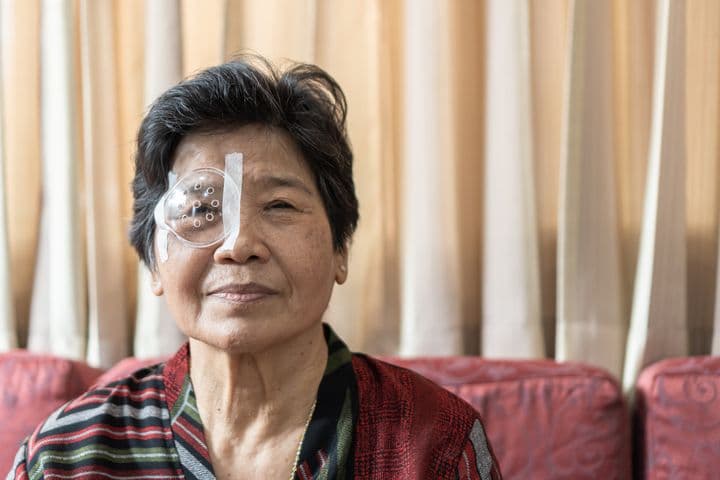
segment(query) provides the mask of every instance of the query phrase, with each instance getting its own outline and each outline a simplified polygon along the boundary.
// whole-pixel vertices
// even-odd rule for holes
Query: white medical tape
[[[239,234],[240,224],[240,206],[242,193],[243,171],[243,154],[238,152],[234,152],[225,155],[225,183],[223,191],[223,222],[225,237],[224,243],[219,247],[221,251],[228,250],[232,250]],[[234,182],[236,188],[230,188],[229,182]]]
[[[169,233],[166,227],[164,228],[157,228],[155,233],[158,256],[161,263],[167,262],[168,258],[168,235]],[[163,196],[155,207],[154,214],[156,225],[165,225],[164,216],[164,204],[165,196]],[[168,174],[168,191],[174,186],[177,180],[177,175],[172,170]]]

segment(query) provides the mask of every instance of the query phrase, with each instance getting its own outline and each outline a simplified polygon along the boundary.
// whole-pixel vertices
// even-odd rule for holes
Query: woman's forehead
[[[191,133],[182,139],[175,151],[173,166],[173,172],[180,177],[193,170],[206,167],[213,167],[223,171],[226,156],[237,153],[242,153],[244,166],[242,175],[259,178],[282,174],[311,181],[312,175],[303,157],[288,134],[283,131],[263,126],[250,125],[227,131],[202,133]]]

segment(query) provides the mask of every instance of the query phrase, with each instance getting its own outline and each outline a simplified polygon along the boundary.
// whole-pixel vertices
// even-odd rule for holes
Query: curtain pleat
[[[613,67],[615,98],[613,107],[616,179],[622,263],[623,316],[630,319],[638,254],[638,246],[643,215],[643,202],[647,173],[652,97],[655,20],[655,0],[638,0],[631,2],[614,0],[613,7],[614,36],[613,47],[615,57]]]
[[[190,75],[204,68],[221,63],[225,55],[225,37],[227,0],[181,0],[182,48],[183,56],[182,61],[184,76]]]
[[[42,176],[43,194],[39,261],[36,266],[31,319],[31,347],[47,347],[44,351],[71,358],[84,359],[86,346],[85,287],[82,256],[83,248],[81,229],[82,217],[79,206],[79,156],[76,142],[78,118],[75,101],[77,80],[73,34],[76,30],[71,2],[67,0],[43,0],[41,16],[42,51],[41,60],[42,152]]]
[[[40,154],[40,0],[30,0],[21,2],[4,0],[0,4],[2,19],[0,42],[3,76],[3,125],[4,131],[6,212],[10,262],[10,271],[12,276],[11,289],[19,346],[27,346],[29,317],[34,271],[37,253],[40,206],[41,165]]]
[[[0,352],[14,348],[18,346],[16,327],[16,322],[12,300],[12,288],[10,272],[10,259],[8,241],[6,196],[7,198],[5,167],[6,163],[5,146],[4,108],[3,67],[3,54],[0,50]],[[3,8],[3,4],[0,4],[0,30],[4,27],[3,21],[6,14]]]
[[[130,186],[134,175],[134,160],[136,134],[143,116],[145,104],[144,94],[144,23],[137,20],[143,16],[145,0],[124,0],[120,2],[113,2],[115,38],[114,53],[116,61],[116,87],[118,167],[119,171],[118,182],[120,197],[121,218],[123,223],[122,237],[125,286],[123,290],[127,307],[126,311],[127,339],[134,339],[137,298],[138,256],[127,240],[127,228],[132,217],[132,191]]]
[[[333,74],[355,106],[350,105],[348,119],[349,135],[353,142],[355,162],[354,177],[358,197],[364,199],[360,204],[361,227],[353,239],[350,253],[349,276],[346,284],[335,288],[326,319],[352,347],[359,350],[390,353],[396,351],[398,338],[397,301],[389,296],[393,291],[397,295],[397,287],[390,283],[397,271],[397,247],[385,240],[388,218],[396,218],[396,203],[392,195],[396,189],[395,185],[379,181],[388,165],[398,161],[397,156],[384,157],[383,142],[390,141],[390,121],[381,104],[382,81],[383,39],[380,23],[381,6],[379,1],[358,2],[354,0],[320,0],[317,4],[316,62]],[[346,33],[353,28],[359,33],[348,38]]]
[[[612,3],[577,0],[572,5],[571,50],[569,58],[565,125],[563,129],[558,227],[558,252],[556,358],[561,360],[587,361],[604,367],[616,375],[621,375],[627,325],[622,309],[621,270],[616,199],[613,123]]]
[[[145,102],[148,106],[165,90],[179,81],[182,75],[181,28],[179,0],[156,0],[145,3]],[[141,264],[138,268],[138,299],[134,345],[134,355],[140,357],[150,357],[171,354],[177,349],[184,339],[168,309],[164,297],[155,296],[150,289],[151,279],[150,271]]]
[[[492,93],[487,96],[485,148],[484,219],[482,349],[482,355],[489,357],[504,357],[535,358],[544,356],[544,345],[540,309],[539,268],[533,162],[530,72],[529,13],[527,0],[489,0],[487,4],[487,90]]]
[[[714,325],[711,348],[710,354],[715,355],[720,355],[720,242],[719,242],[717,255],[716,274],[715,306]]]
[[[672,355],[720,353],[720,141],[720,3],[715,0],[542,0],[458,0],[446,3],[433,0],[0,0],[0,289],[0,350],[16,346],[78,358],[106,367],[127,354],[147,357],[172,353],[183,340],[163,298],[151,294],[149,274],[125,239],[132,212],[131,182],[137,128],[151,100],[182,77],[246,51],[257,52],[284,66],[286,59],[316,63],[338,80],[349,100],[348,130],[355,154],[354,174],[362,217],[351,247],[348,282],[336,289],[325,317],[354,349],[379,354],[482,354],[495,357],[547,357],[588,362],[610,369],[630,389],[641,367]]]
[[[304,62],[313,62],[315,57],[315,41],[317,0],[296,0],[289,2],[282,0],[265,0],[261,2],[250,0],[227,0],[225,47],[225,53],[228,58],[242,52],[254,52],[277,61],[288,60]]]
[[[406,2],[404,21],[404,77],[406,81],[403,96],[404,113],[402,205],[401,274],[402,282],[401,353],[407,355],[433,354],[440,355],[460,352],[463,345],[459,287],[459,263],[455,193],[455,160],[452,142],[447,142],[450,135],[449,84],[446,75],[450,70],[448,63],[447,12],[444,4],[428,0]]]
[[[531,70],[529,74],[531,80],[533,149],[540,274],[541,310],[546,356],[553,357],[555,348],[557,241],[558,221],[558,201],[561,148],[561,133],[566,87],[566,57],[568,50],[568,0],[550,0],[541,2],[529,2],[531,39]]]
[[[715,300],[718,239],[718,213],[720,209],[720,152],[719,146],[720,125],[720,2],[713,0],[695,0],[687,3],[687,41],[686,45],[687,59],[686,75],[687,109],[686,119],[687,125],[687,249],[687,310],[689,355],[701,355],[710,352],[713,333],[714,311],[719,308]]]
[[[83,101],[85,178],[88,291],[88,330],[87,361],[93,365],[108,368],[129,354],[126,296],[117,294],[125,287],[123,248],[126,243],[125,233],[127,226],[121,216],[121,204],[120,183],[114,180],[120,178],[117,129],[117,108],[113,12],[111,0],[81,0],[80,7],[82,47]]]
[[[636,274],[632,313],[626,351],[623,384],[626,391],[630,391],[641,369],[650,363],[669,356],[681,356],[687,354],[688,344],[686,317],[686,263],[685,220],[686,141],[685,68],[686,62],[685,41],[686,29],[685,2],[681,0],[659,0],[657,9],[656,46],[652,120],[645,203]]]
[[[460,0],[447,3],[447,22],[445,26],[448,35],[447,62],[448,70],[443,74],[448,84],[447,107],[450,112],[446,127],[449,158],[453,158],[454,174],[454,191],[447,192],[454,202],[457,233],[457,245],[459,270],[457,295],[462,329],[460,351],[466,354],[479,354],[482,330],[482,281],[483,193],[486,121],[486,57],[477,53],[486,51],[487,35],[486,5],[474,0]],[[397,105],[398,112],[404,111],[401,103]]]

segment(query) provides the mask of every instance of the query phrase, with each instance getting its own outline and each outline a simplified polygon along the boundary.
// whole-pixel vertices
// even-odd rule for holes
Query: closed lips
[[[212,289],[208,295],[230,301],[237,302],[248,302],[261,299],[270,295],[277,294],[277,291],[269,287],[260,284],[252,283],[248,283],[246,284],[237,284],[227,285]]]

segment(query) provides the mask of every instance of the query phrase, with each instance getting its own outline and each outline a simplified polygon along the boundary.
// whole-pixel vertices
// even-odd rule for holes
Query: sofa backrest
[[[468,401],[481,415],[505,479],[568,479],[577,480],[602,478],[623,480],[631,478],[631,446],[628,414],[619,385],[609,374],[598,368],[577,364],[569,364],[550,361],[517,361],[488,360],[475,357],[437,357],[439,358],[405,359],[392,358],[387,360],[418,372]]]
[[[18,350],[0,354],[0,475],[4,475],[9,469],[15,454],[23,440],[50,413],[59,406],[83,393],[100,375],[103,371],[90,367],[84,363],[46,355],[40,355]]]
[[[705,356],[667,359],[650,366],[642,372],[637,383],[636,398],[636,418],[637,477],[648,480],[675,479],[707,480],[720,478],[720,357]]]

